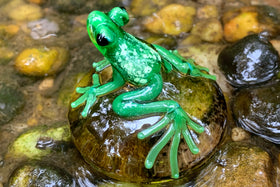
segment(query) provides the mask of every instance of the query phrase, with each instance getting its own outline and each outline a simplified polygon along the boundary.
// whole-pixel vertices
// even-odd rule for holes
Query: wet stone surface
[[[74,143],[86,161],[93,167],[108,176],[119,180],[128,181],[155,181],[170,177],[169,158],[169,144],[161,151],[157,159],[153,168],[149,170],[144,167],[144,161],[150,149],[163,134],[165,129],[143,140],[137,139],[137,133],[156,123],[162,117],[160,114],[141,117],[136,117],[132,119],[123,118],[115,114],[112,109],[112,102],[116,96],[126,91],[134,89],[128,86],[117,92],[101,97],[92,109],[90,115],[85,119],[80,118],[80,113],[83,107],[80,107],[74,110],[70,108],[69,118],[71,129],[74,139]],[[193,138],[200,150],[199,154],[193,156],[182,138],[178,154],[179,165],[181,176],[192,171],[191,168],[200,164],[207,160],[208,156],[213,152],[220,141],[223,133],[226,116],[226,108],[224,98],[216,83],[207,79],[186,77],[179,78],[174,74],[169,74],[165,78],[164,88],[157,100],[168,100],[172,99],[178,101],[184,110],[198,123],[205,126],[205,133],[196,134],[190,129]],[[88,74],[80,83],[78,86],[85,86],[91,84],[91,74]],[[72,100],[76,99],[78,95],[75,95]]]
[[[273,182],[272,171],[273,171],[272,162],[269,156],[269,154],[258,147],[250,144],[239,142],[230,142],[232,143],[225,144],[215,155],[212,162],[198,175],[196,185],[194,186],[260,186],[273,186]]]
[[[36,162],[30,162],[16,168],[10,177],[8,185],[12,187],[23,186],[47,186],[68,187],[76,185],[73,179],[72,176],[65,171],[55,166],[49,164]]]
[[[23,93],[14,86],[3,83],[0,82],[0,125],[4,124],[10,121],[24,105],[24,98]]]
[[[280,144],[280,82],[270,85],[249,90],[248,89],[240,91],[235,97],[233,104],[233,112],[236,119],[239,125],[246,130],[253,133],[258,135],[270,141],[275,143]]]
[[[230,84],[236,87],[242,87],[254,85],[262,83],[271,79],[279,70],[279,65],[280,61],[278,53],[273,47],[267,38],[266,33],[262,33],[248,36],[229,46],[222,50],[218,58],[218,65],[225,75]]]

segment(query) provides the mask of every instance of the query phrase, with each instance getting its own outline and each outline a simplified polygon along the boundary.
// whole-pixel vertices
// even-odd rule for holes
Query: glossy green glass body
[[[198,133],[202,133],[205,129],[191,120],[190,118],[177,102],[172,100],[158,101],[154,101],[162,91],[163,81],[160,73],[163,66],[166,72],[174,70],[184,74],[188,74],[194,76],[199,76],[215,80],[215,77],[201,71],[208,71],[207,68],[196,66],[191,59],[185,59],[178,54],[177,51],[170,51],[160,46],[146,43],[124,31],[121,27],[125,25],[129,20],[129,16],[124,8],[117,7],[112,9],[109,13],[105,13],[98,11],[94,11],[89,14],[87,22],[87,27],[90,38],[95,46],[104,55],[104,60],[92,64],[96,71],[93,75],[93,85],[85,88],[78,87],[76,91],[82,95],[70,105],[74,108],[86,102],[84,109],[81,114],[84,118],[87,116],[91,107],[96,102],[97,98],[121,88],[128,83],[140,88],[139,89],[121,94],[113,102],[113,108],[114,112],[123,117],[128,117],[144,115],[154,113],[164,113],[163,118],[155,124],[139,133],[137,138],[143,139],[157,132],[168,126],[168,129],[158,142],[154,145],[148,154],[145,161],[145,167],[149,169],[153,167],[158,154],[167,143],[172,140],[170,152],[170,165],[172,178],[179,178],[179,172],[177,154],[181,136],[183,136],[192,153],[197,154],[199,150],[192,138],[188,129],[188,126]],[[99,84],[99,77],[98,73],[111,64],[113,71],[113,80],[103,85]]]

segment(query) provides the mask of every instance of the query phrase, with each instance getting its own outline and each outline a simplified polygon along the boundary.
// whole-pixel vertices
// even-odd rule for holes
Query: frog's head
[[[118,7],[114,7],[110,12],[106,13],[105,13],[98,11],[94,11],[89,14],[87,21],[87,29],[91,40],[100,52],[104,55],[106,55],[106,53],[107,49],[116,47],[114,46],[119,44],[117,40],[122,37],[123,33],[121,27],[125,25],[129,20],[129,16],[125,8]]]

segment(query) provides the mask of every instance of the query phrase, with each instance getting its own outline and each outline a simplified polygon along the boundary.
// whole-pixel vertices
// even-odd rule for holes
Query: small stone
[[[40,5],[46,2],[46,0],[28,0],[28,2],[33,3]]]
[[[280,40],[273,39],[275,40],[270,40],[270,42],[277,51],[280,56]]]
[[[133,0],[130,5],[131,11],[135,16],[148,16],[157,11],[158,11],[158,9],[171,3],[171,0],[159,0],[161,1],[155,0]]]
[[[273,186],[274,183],[272,174],[273,168],[272,161],[269,156],[269,154],[258,147],[248,144],[240,142],[232,142],[224,145],[214,156],[213,161],[206,166],[196,178],[196,182],[195,186],[221,186],[225,187],[238,186]]]
[[[59,27],[57,23],[53,21],[49,21],[48,19],[42,19],[34,21],[28,23],[27,25],[30,30],[31,30],[30,34],[33,39],[45,39],[51,37],[55,37],[57,32],[59,31]]]
[[[49,89],[53,87],[54,85],[54,78],[52,77],[47,77],[39,84],[39,88],[38,86],[39,91],[44,91]]]
[[[222,26],[219,20],[215,18],[210,18],[212,19],[208,19],[202,20],[197,23],[196,23],[191,32],[191,33],[200,37],[203,41],[212,42],[218,42],[222,40],[223,36],[223,31]]]
[[[158,12],[149,17],[144,21],[144,25],[147,30],[154,33],[161,34],[178,35],[181,33],[190,31],[193,25],[193,17],[196,13],[196,9],[193,7],[189,6],[185,6],[178,4],[171,4],[169,5],[164,7]]]
[[[241,141],[247,139],[251,138],[250,137],[250,135],[243,129],[239,127],[234,127],[236,128],[233,128],[231,133],[231,137],[233,141]]]
[[[242,39],[235,43],[224,48],[219,55],[218,59],[218,63],[221,70],[222,70],[230,84],[236,87],[244,87],[256,85],[265,82],[269,80],[276,75],[279,70],[280,64],[280,58],[277,51],[273,47],[266,37],[266,33],[262,33],[258,34],[250,35]]]
[[[166,37],[160,36],[162,37],[158,36],[152,36],[150,37],[145,39],[146,42],[159,45],[163,47],[168,49],[172,49],[177,45],[176,41],[173,37],[169,37],[165,36]]]
[[[24,105],[24,97],[22,92],[14,86],[3,83],[0,82],[0,125],[4,124],[10,121]]]
[[[235,97],[233,101],[233,113],[235,118],[240,126],[247,131],[248,131],[279,145],[280,143],[280,82],[266,86],[251,89],[244,89],[238,93]]]
[[[0,65],[2,65],[6,64],[13,58],[15,54],[14,51],[8,48],[4,47],[0,47]]]
[[[32,186],[45,186],[70,187],[75,186],[74,180],[71,175],[64,170],[56,166],[44,163],[36,162],[32,162],[28,163],[25,163],[14,170],[12,174],[9,179],[8,186],[19,186],[23,187]]]
[[[191,34],[187,36],[184,40],[180,41],[180,46],[184,46],[184,47],[188,46],[192,46],[197,45],[202,43],[202,41],[200,37],[196,35]]]
[[[19,158],[26,157],[32,159],[37,159],[47,155],[51,153],[52,151],[61,149],[58,147],[62,146],[63,147],[66,143],[71,141],[71,135],[70,130],[68,125],[64,125],[54,125],[50,127],[44,126],[38,126],[34,128],[23,133],[16,138],[14,142],[12,142],[6,155],[7,158]],[[49,142],[49,144],[43,148],[42,147],[42,142]],[[44,140],[48,140],[49,141],[44,141]]]
[[[18,21],[28,21],[40,19],[43,15],[42,8],[41,10],[40,6],[33,4],[23,4],[11,10],[10,11],[8,16],[12,19]]]
[[[227,41],[232,42],[236,41],[248,35],[255,33],[259,33],[263,31],[268,31],[271,35],[276,36],[279,31],[280,15],[278,10],[272,7],[266,6],[250,6],[248,7],[244,7],[228,11],[222,17],[223,22],[224,26],[224,36]]]
[[[60,47],[51,47],[49,48],[45,47],[42,47],[38,48],[28,48],[23,51],[19,54],[15,60],[15,66],[16,70],[23,74],[30,76],[44,76],[53,75],[57,73],[64,68],[64,67],[68,60],[69,56],[69,52],[67,49]]]
[[[13,36],[17,34],[19,30],[19,26],[14,24],[0,24],[0,38],[4,37],[2,38],[8,37],[8,38]]]
[[[84,14],[80,15],[76,17],[75,16],[74,22],[77,23],[82,24],[80,25],[86,26],[87,24],[87,20],[88,14]]]
[[[217,18],[219,17],[217,16],[219,16],[217,7],[213,5],[205,5],[205,6],[198,8],[197,13],[197,17],[200,19]]]

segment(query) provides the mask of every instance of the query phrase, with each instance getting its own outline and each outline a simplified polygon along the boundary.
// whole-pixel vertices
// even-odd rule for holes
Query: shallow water
[[[7,185],[9,177],[15,169],[24,163],[39,160],[62,168],[73,177],[74,183],[81,186],[139,186],[135,184],[116,181],[108,178],[97,172],[85,163],[71,141],[65,140],[52,141],[43,137],[38,141],[37,148],[44,150],[50,150],[51,154],[44,157],[15,156],[8,154],[9,148],[15,139],[22,133],[42,126],[53,127],[67,125],[68,121],[67,117],[69,100],[76,84],[86,72],[92,69],[91,63],[99,61],[103,58],[88,38],[85,22],[87,15],[91,10],[95,9],[107,11],[116,6],[125,6],[131,12],[131,2],[127,0],[119,1],[98,1],[71,1],[62,6],[63,1],[55,1],[47,0],[36,6],[40,7],[38,18],[31,20],[16,19],[11,15],[11,11],[24,4],[34,4],[28,1],[18,0],[0,0],[0,48],[4,48],[11,52],[11,57],[2,57],[9,52],[0,53],[0,83],[4,83],[23,93],[24,103],[13,115],[12,119],[0,125],[0,186]],[[24,49],[34,47],[45,47],[49,48],[54,46],[68,49],[70,55],[66,65],[62,69],[50,76],[34,76],[24,75],[16,70],[14,66],[17,55]],[[124,27],[126,31],[140,38],[155,41],[172,41],[161,44],[170,49],[177,49],[179,45],[182,51],[189,48],[180,44],[189,35],[185,33],[175,36],[169,36],[158,34],[153,34],[145,29],[141,24],[145,16],[137,16],[130,13],[130,23]],[[279,185],[279,146],[254,135],[245,132],[246,136],[242,141],[251,145],[256,145],[268,153],[272,164],[273,172],[269,173],[273,186]],[[233,119],[230,107],[235,89],[228,84],[218,68],[215,61],[207,65],[211,72],[218,76],[218,83],[224,92],[228,105],[229,113],[227,128],[220,146],[233,141],[234,131],[237,125]],[[270,5],[280,9],[280,2],[271,0],[257,0],[239,2],[218,0],[214,3],[218,8],[219,14],[221,14],[226,3],[231,3],[233,7],[252,5]],[[201,186],[209,185],[210,178],[206,179],[202,176],[209,174],[207,170],[202,171],[197,179],[182,178],[174,181],[168,180],[160,185],[179,185]],[[208,4],[208,1],[181,1],[176,2],[199,7]],[[2,26],[13,25],[16,31],[1,31]],[[229,43],[223,39],[215,43],[221,48]],[[209,164],[210,169],[216,161],[213,156],[212,162],[208,162],[204,168]],[[16,14],[17,19],[24,16]],[[221,160],[219,165],[227,164]],[[279,40],[279,34],[275,38]],[[156,186],[159,184],[151,184]]]

